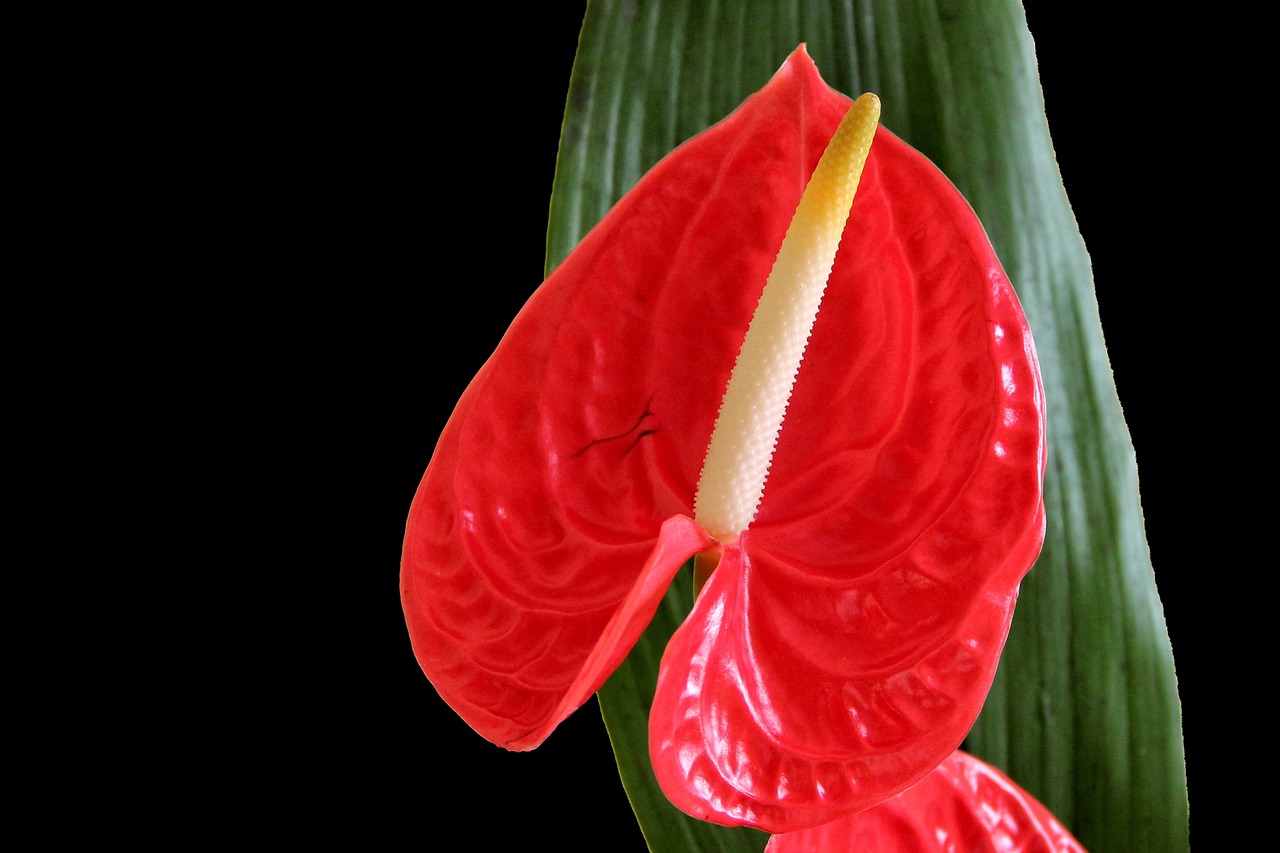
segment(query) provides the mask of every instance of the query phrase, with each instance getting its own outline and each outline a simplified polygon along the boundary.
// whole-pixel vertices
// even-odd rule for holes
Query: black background
[[[288,249],[308,259],[294,299],[280,318],[297,335],[274,381],[280,402],[305,416],[306,434],[280,435],[282,454],[301,463],[297,489],[320,506],[292,524],[300,547],[279,556],[298,590],[290,607],[304,614],[304,625],[290,631],[273,688],[289,699],[265,714],[294,790],[304,796],[298,823],[452,850],[454,832],[498,850],[543,836],[561,849],[643,850],[594,700],[568,720],[534,753],[510,754],[483,741],[445,707],[414,662],[401,616],[397,582],[400,543],[409,502],[452,405],[541,277],[547,206],[580,13],[565,3],[561,11],[505,12],[506,27],[495,35],[477,13],[423,27],[421,22],[367,20],[305,50],[316,66],[285,70],[278,95],[267,98],[285,116],[306,113],[309,129],[276,153],[304,227]],[[1186,649],[1189,572],[1178,532],[1194,526],[1178,490],[1195,458],[1184,451],[1194,425],[1176,414],[1169,376],[1187,375],[1191,359],[1181,327],[1191,310],[1176,304],[1176,287],[1199,274],[1195,254],[1170,249],[1195,245],[1166,170],[1169,159],[1157,141],[1183,94],[1173,86],[1175,43],[1150,41],[1139,23],[1098,28],[1066,4],[1038,4],[1029,11],[1051,130],[1063,178],[1093,263],[1100,310],[1117,386],[1137,453],[1149,541],[1177,657]],[[478,197],[471,176],[502,169],[505,198]],[[1188,659],[1178,657],[1184,700],[1190,683]],[[1152,300],[1170,300],[1155,316]],[[309,163],[302,175],[287,162]]]

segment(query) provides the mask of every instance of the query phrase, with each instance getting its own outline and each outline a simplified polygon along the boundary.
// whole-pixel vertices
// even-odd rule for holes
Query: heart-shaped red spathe
[[[764,853],[829,853],[836,850],[905,851],[928,853],[1084,853],[1084,848],[1040,802],[999,770],[966,753],[956,751],[915,786],[877,806],[817,827],[771,837]]]
[[[721,548],[724,557],[664,656],[651,722],[651,749],[659,781],[677,806],[709,821],[752,824],[776,832],[812,825],[889,798],[924,776],[957,746],[982,706],[1008,627],[1019,581],[1037,555],[1043,534],[1044,425],[1039,377],[1026,320],[975,215],[932,163],[882,128],[876,137],[789,406],[757,518],[739,539],[721,546],[691,521],[694,492],[721,398],[751,315],[808,177],[851,101],[827,87],[802,47],[736,112],[666,157],[617,205],[534,294],[462,398],[442,435],[409,514],[402,568],[402,598],[415,655],[442,697],[483,736],[510,749],[532,749],[600,686],[636,642],[679,566],[699,551]]]

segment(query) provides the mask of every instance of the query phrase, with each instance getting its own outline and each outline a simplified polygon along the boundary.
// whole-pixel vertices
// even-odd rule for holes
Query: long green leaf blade
[[[548,234],[548,268],[558,264],[596,220],[667,151],[725,115],[764,83],[796,44],[804,41],[828,83],[850,95],[875,90],[884,102],[883,123],[937,162],[977,209],[1023,302],[1038,343],[1049,406],[1050,452],[1046,488],[1049,528],[1043,555],[1025,581],[996,686],[965,746],[1004,769],[1065,821],[1090,850],[1188,850],[1186,781],[1179,705],[1169,642],[1150,564],[1138,500],[1136,463],[1111,378],[1087,256],[1062,186],[1046,125],[1033,48],[1021,6],[1013,1],[798,0],[787,3],[642,1],[590,3],[569,93]],[[648,771],[645,719],[662,648],[690,604],[688,584],[678,580],[653,626],[599,696],[623,778],[650,846],[654,850],[760,851],[763,835],[692,822],[666,804]]]

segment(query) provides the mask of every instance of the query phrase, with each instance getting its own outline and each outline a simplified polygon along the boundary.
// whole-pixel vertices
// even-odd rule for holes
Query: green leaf
[[[1024,583],[995,687],[965,747],[997,765],[1045,803],[1091,851],[1182,851],[1190,848],[1181,720],[1171,650],[1147,549],[1138,495],[1136,466],[1104,347],[1088,258],[1059,176],[1047,127],[1033,47],[1021,5],[1011,0],[797,0],[790,2],[636,0],[589,3],[569,92],[548,231],[548,271],[641,175],[676,145],[722,118],[764,84],[795,46],[804,41],[827,82],[850,96],[874,90],[884,102],[882,123],[933,159],[976,208],[1022,300],[1038,344],[1049,410],[1048,531],[1043,554]],[[646,720],[662,649],[692,603],[689,579],[681,575],[641,643],[598,695],[622,777],[650,847],[656,851],[760,851],[766,839],[760,832],[719,828],[685,817],[666,802],[649,771]]]

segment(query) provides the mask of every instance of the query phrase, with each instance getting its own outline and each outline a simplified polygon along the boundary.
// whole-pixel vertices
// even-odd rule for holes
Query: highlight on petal
[[[918,784],[880,805],[814,828],[772,836],[764,853],[830,853],[834,851],[908,851],[918,853],[1085,853],[1084,848],[1040,802],[999,770],[966,753],[956,751]]]

